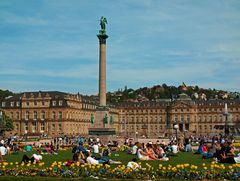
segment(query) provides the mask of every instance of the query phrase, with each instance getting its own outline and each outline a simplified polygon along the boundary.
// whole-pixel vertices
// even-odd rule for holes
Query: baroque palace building
[[[94,120],[95,112],[96,108],[96,104],[85,97],[79,94],[74,94],[76,95],[60,92],[54,91],[44,92],[40,91],[38,92],[28,92],[17,94],[4,100],[0,101],[0,108],[4,110],[7,115],[13,120],[14,128],[14,132],[20,135],[43,135],[43,134],[52,136],[73,135],[88,135],[88,129],[91,125]],[[109,121],[115,126],[118,119],[118,115],[116,110],[114,108],[110,108],[111,121],[109,117]]]
[[[224,126],[229,125],[238,129],[231,131],[236,134],[240,134],[240,99],[230,100],[220,100],[218,99],[205,101],[201,100],[193,100],[185,94],[181,94],[177,100],[160,100],[156,101],[119,103],[114,106],[109,107],[109,111],[110,115],[108,119],[108,124],[111,124],[116,130],[117,135],[132,137],[146,137],[155,138],[164,136],[168,136],[177,132],[182,134],[201,135],[210,135],[224,133]],[[20,135],[35,135],[46,134],[51,136],[72,135],[88,135],[88,129],[93,124],[97,106],[96,102],[90,101],[88,97],[77,94],[72,94],[54,91],[45,92],[40,91],[38,92],[28,92],[17,94],[0,101],[0,106],[14,122],[14,132]],[[224,115],[226,104],[228,105],[228,116]],[[178,130],[174,130],[174,125],[178,125]]]
[[[180,94],[178,99],[174,100],[161,100],[152,102],[132,103],[126,103],[118,105],[119,111],[119,116],[121,127],[121,132],[131,137],[141,136],[143,135],[150,138],[168,136],[176,133],[176,130],[174,130],[174,125],[178,125],[178,129],[177,132],[181,134],[200,135],[205,135],[224,134],[224,130],[225,126],[231,127],[230,129],[234,127],[238,129],[230,130],[231,133],[240,135],[240,99],[234,100],[207,100],[209,101],[197,100],[193,101],[192,99],[185,94]],[[228,116],[224,115],[226,103],[228,106]]]

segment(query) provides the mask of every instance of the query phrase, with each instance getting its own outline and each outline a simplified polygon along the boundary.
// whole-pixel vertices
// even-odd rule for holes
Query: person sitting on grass
[[[25,154],[24,154],[21,162],[28,163],[30,160],[31,163],[36,162],[41,162],[43,158],[40,151],[38,151],[37,154],[35,152],[30,158]]]
[[[134,142],[136,143],[132,146],[131,151],[132,156],[133,155],[136,155],[137,153],[138,147],[137,146],[139,142]]]
[[[208,148],[208,152],[206,153],[202,153],[203,156],[201,157],[205,159],[212,158],[213,158],[216,153],[216,148],[218,143],[214,143]]]
[[[83,151],[76,151],[73,155],[73,162],[76,162],[85,163],[85,155],[81,152]]]
[[[138,165],[137,160],[138,159],[134,158],[132,160],[128,162],[127,167],[131,168],[132,170],[136,170],[140,168],[141,168],[139,164]]]
[[[107,144],[105,144],[102,149],[101,155],[102,157],[107,156],[107,157],[111,155],[111,151]]]
[[[227,155],[227,151],[225,146],[226,144],[225,145],[223,144],[219,145],[221,144],[218,144],[216,153],[217,162],[224,163],[234,163],[232,164],[240,163],[240,152],[238,155],[230,156]],[[233,150],[230,150],[231,153],[233,153]]]
[[[150,161],[151,160],[157,160],[158,158],[153,149],[153,148],[152,144],[148,143],[146,146],[146,151],[148,155]]]
[[[28,144],[26,147],[26,152],[31,152],[32,151],[32,147],[31,144]]]
[[[156,144],[157,145],[153,145],[154,152],[155,152],[159,159],[164,157],[166,155],[164,150],[161,146]]]
[[[143,150],[143,147],[141,143],[138,143],[137,147],[138,145],[138,149],[137,154],[138,159],[143,160],[149,160],[149,158],[148,153]]]

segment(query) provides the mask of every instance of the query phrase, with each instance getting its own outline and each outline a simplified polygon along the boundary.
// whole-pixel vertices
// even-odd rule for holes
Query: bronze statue
[[[106,27],[107,21],[106,17],[104,17],[102,16],[100,20],[101,31],[100,29],[100,31],[104,34],[106,31]]]

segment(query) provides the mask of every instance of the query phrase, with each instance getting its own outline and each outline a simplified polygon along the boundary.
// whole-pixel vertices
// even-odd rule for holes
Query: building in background
[[[92,123],[92,118],[94,117],[96,108],[96,104],[88,99],[87,97],[79,94],[71,94],[60,92],[54,91],[44,92],[40,91],[38,92],[26,92],[22,93],[9,97],[4,100],[0,101],[0,106],[13,121],[14,123],[14,133],[17,133],[19,135],[47,135],[51,136],[72,135],[88,135],[88,129]],[[111,124],[115,124],[118,119],[116,112],[113,108],[110,108]]]
[[[193,100],[185,94],[180,94],[178,99],[172,100],[168,99],[164,100],[139,102],[133,102],[121,103],[111,107],[109,113],[108,121],[116,129],[117,135],[132,137],[145,137],[156,138],[175,134],[174,125],[178,125],[178,134],[204,135],[224,134],[224,126],[228,124],[235,125],[236,129],[231,132],[240,135],[240,131],[238,126],[240,123],[240,99],[230,100],[222,100],[218,99],[210,100]],[[77,94],[71,94],[54,91],[44,92],[40,91],[38,92],[28,92],[17,94],[0,101],[0,108],[4,110],[8,116],[12,118],[14,122],[14,133],[21,135],[41,135],[45,134],[50,136],[71,135],[88,135],[88,129],[94,122],[97,102],[91,101],[88,97]],[[224,115],[226,102],[228,106],[229,118]]]

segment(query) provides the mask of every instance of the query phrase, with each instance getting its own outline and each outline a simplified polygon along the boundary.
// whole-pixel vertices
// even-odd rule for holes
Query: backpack
[[[74,146],[72,149],[72,153],[76,153],[77,149],[77,146]]]

